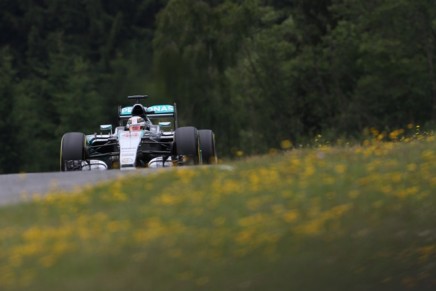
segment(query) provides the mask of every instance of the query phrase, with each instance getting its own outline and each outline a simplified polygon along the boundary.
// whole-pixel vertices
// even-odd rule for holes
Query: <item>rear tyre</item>
[[[176,154],[184,157],[184,164],[192,164],[197,165],[201,163],[201,159],[199,141],[199,137],[197,129],[194,127],[181,127],[176,129],[174,138],[176,147]]]
[[[202,130],[198,130],[199,137],[200,141],[200,146],[202,158],[202,162],[205,164],[217,164],[217,157],[215,145],[215,136],[212,130],[206,129]]]
[[[85,141],[85,134],[78,132],[71,132],[63,135],[61,142],[60,155],[60,171],[67,171],[69,170],[66,165],[66,161],[72,160],[79,161],[84,160],[85,151],[84,147]]]

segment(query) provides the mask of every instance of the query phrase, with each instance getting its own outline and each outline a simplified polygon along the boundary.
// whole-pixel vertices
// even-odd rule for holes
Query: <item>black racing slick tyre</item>
[[[66,161],[73,160],[78,161],[84,160],[85,151],[84,147],[85,143],[85,134],[78,132],[71,132],[63,135],[61,142],[60,155],[60,171],[67,171],[69,170],[66,165]]]
[[[185,157],[187,164],[191,163],[197,165],[201,163],[201,160],[199,144],[199,137],[197,129],[194,127],[181,127],[176,129],[174,138],[175,142],[177,155]]]
[[[215,145],[215,136],[212,130],[206,129],[202,129],[204,130],[198,130],[199,137],[200,141],[200,147],[202,158],[202,162],[205,164],[217,164],[217,157]]]

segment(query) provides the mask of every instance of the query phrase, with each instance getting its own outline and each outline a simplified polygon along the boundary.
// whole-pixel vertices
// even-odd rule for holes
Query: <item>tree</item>
[[[329,46],[338,41],[340,36],[352,49],[347,55],[354,55],[355,61],[346,63],[353,69],[353,82],[354,86],[349,103],[349,111],[345,115],[354,116],[354,120],[363,126],[390,127],[400,127],[410,122],[424,122],[432,119],[432,106],[434,102],[434,75],[433,71],[434,59],[434,37],[431,26],[431,15],[436,16],[435,11],[428,1],[413,1],[407,0],[397,1],[387,0],[377,3],[370,1],[364,4],[360,1],[347,0],[339,3],[332,7],[332,11],[343,18],[341,25],[329,35]],[[344,62],[343,48],[339,48],[340,54],[334,58],[340,62]],[[348,28],[348,35],[344,37],[344,28]]]
[[[16,144],[15,135],[16,129],[12,112],[15,91],[14,84],[15,75],[16,73],[13,68],[13,58],[8,48],[0,49],[0,94],[3,98],[0,98],[0,140],[2,141],[0,144],[0,152],[2,153],[0,156],[0,173],[6,173],[10,171],[17,171],[19,165],[17,161],[18,157],[18,153],[15,151],[14,146]]]
[[[246,1],[242,3],[230,1],[207,1],[175,0],[170,2],[159,15],[154,42],[154,54],[156,72],[165,89],[165,95],[174,96],[179,106],[180,115],[182,124],[194,124],[201,128],[213,128],[220,139],[219,149],[223,150],[234,146],[234,139],[239,135],[242,107],[242,103],[234,99],[229,89],[229,81],[226,76],[226,70],[234,64],[240,49],[241,41],[255,19],[257,1]]]

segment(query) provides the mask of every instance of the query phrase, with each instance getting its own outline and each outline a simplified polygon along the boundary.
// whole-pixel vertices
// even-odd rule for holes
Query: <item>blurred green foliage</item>
[[[0,139],[0,173],[57,170],[58,163],[57,154],[62,134],[69,131],[94,132],[100,123],[117,123],[117,105],[126,104],[125,96],[133,94],[150,94],[152,103],[177,102],[181,124],[214,129],[220,156],[231,156],[241,150],[249,154],[260,153],[279,146],[283,140],[297,141],[324,133],[337,137],[360,135],[363,129],[372,127],[389,130],[415,124],[435,123],[436,117],[436,7],[431,0],[392,0],[372,1],[344,0],[302,0],[286,1],[264,0],[235,1],[211,0],[64,1],[36,0],[19,1],[1,0],[0,5]]]
[[[2,291],[115,291],[178,290],[182,291],[211,290],[310,290],[376,290],[427,291],[436,289],[436,273],[435,190],[436,186],[436,136],[420,134],[402,138],[403,130],[389,133],[394,142],[380,141],[380,133],[373,130],[363,146],[331,146],[320,144],[317,148],[276,151],[267,155],[246,158],[213,167],[180,167],[153,172],[135,171],[94,187],[79,187],[71,192],[58,187],[54,180],[51,194],[28,193],[21,196],[24,203],[0,206],[0,286]],[[23,181],[29,175],[22,174]]]

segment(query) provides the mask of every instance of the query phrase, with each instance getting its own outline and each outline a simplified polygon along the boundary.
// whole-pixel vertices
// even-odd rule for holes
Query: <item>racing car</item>
[[[165,167],[189,165],[212,164],[217,163],[217,155],[215,147],[215,133],[209,129],[203,129],[199,130],[193,126],[179,127],[178,123],[176,103],[172,105],[168,104],[145,106],[140,102],[147,98],[147,95],[134,95],[127,98],[136,102],[132,105],[124,107],[118,106],[118,113],[119,125],[113,129],[111,124],[100,125],[100,133],[86,135],[80,132],[69,132],[64,134],[61,140],[60,153],[60,171],[73,171],[119,169],[124,170],[151,167]]]

